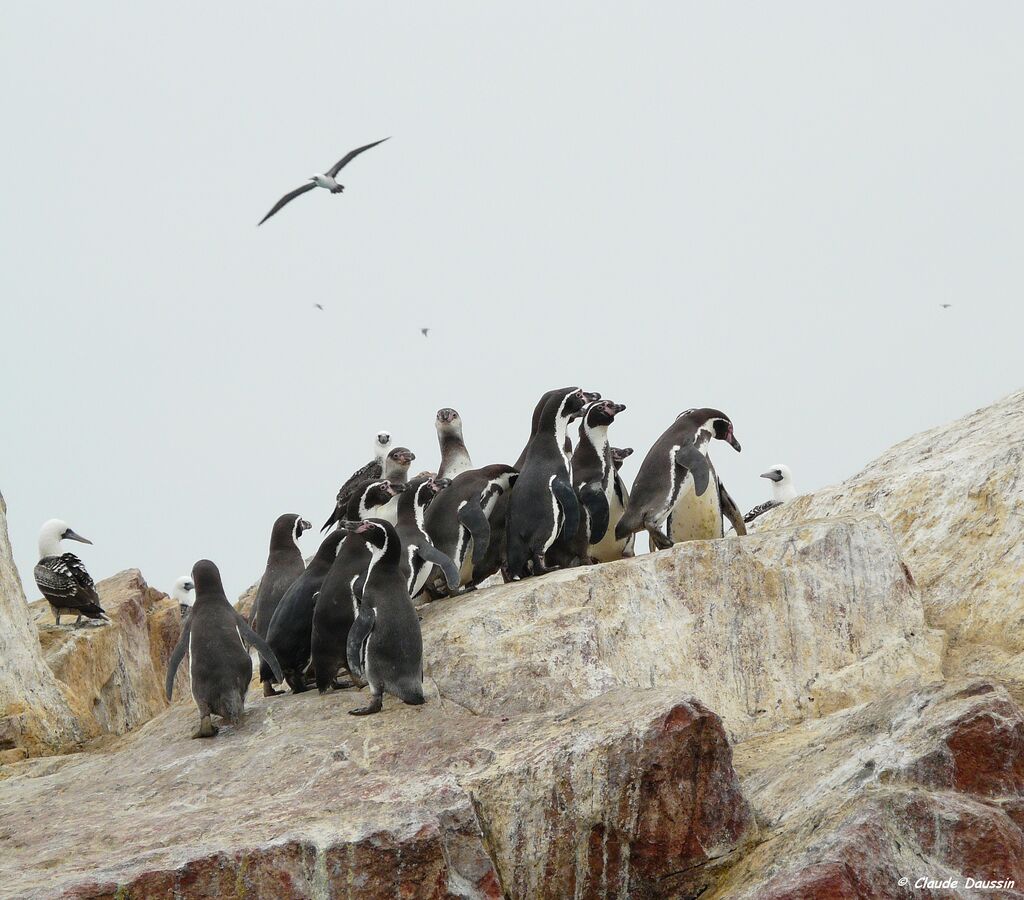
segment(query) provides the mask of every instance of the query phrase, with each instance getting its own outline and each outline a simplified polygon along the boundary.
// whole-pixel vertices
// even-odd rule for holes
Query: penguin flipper
[[[428,542],[415,546],[415,552],[427,563],[435,564],[443,572],[450,591],[456,591],[460,583],[460,573],[451,558]]]
[[[561,534],[564,538],[571,540],[575,536],[579,526],[579,503],[575,492],[567,480],[560,478],[554,478],[551,484],[551,492],[562,509],[563,519]],[[605,529],[607,529],[607,512],[605,518]]]
[[[728,518],[734,529],[736,534],[740,536],[746,535],[746,529],[744,523],[743,516],[740,512],[735,502],[726,489],[723,483],[719,480],[718,486],[719,490],[720,507],[724,515]]]
[[[169,660],[165,686],[166,696],[169,701],[172,696],[175,676],[178,668],[188,648],[190,632],[192,623],[190,615],[184,623],[181,634]]]
[[[707,489],[710,481],[711,473],[707,458],[692,444],[686,448],[682,448],[676,453],[675,462],[678,466],[688,472],[693,478],[695,493],[697,497],[702,496]]]
[[[360,678],[364,678],[366,653],[366,648],[375,623],[375,610],[367,604],[361,604],[358,616],[349,631],[346,646],[346,652],[350,672]]]
[[[595,481],[587,483],[579,491],[579,501],[590,517],[590,531],[588,543],[597,545],[605,536],[609,525],[610,511],[608,501],[604,489],[600,483]]]
[[[241,615],[236,613],[238,627],[242,636],[250,645],[255,647],[263,659],[270,665],[275,677],[275,683],[280,683],[285,680],[279,661],[267,642],[252,629]]]
[[[472,500],[465,503],[458,513],[458,519],[471,533],[474,543],[472,561],[474,565],[481,563],[486,555],[490,541],[490,524],[478,500]]]

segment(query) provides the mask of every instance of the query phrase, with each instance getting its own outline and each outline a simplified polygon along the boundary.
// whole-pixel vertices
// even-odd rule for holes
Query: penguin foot
[[[263,682],[263,696],[266,697],[278,696],[283,694],[283,691],[276,690],[271,682]]]
[[[675,544],[670,538],[656,527],[648,527],[648,532],[652,543],[657,550],[664,550],[670,548]]]
[[[214,737],[219,732],[219,728],[213,724],[210,716],[205,716],[201,721],[200,726],[197,731],[192,734],[193,739]]]
[[[350,715],[360,716],[379,713],[382,708],[383,695],[371,695],[371,700],[369,704],[363,707],[349,710]]]
[[[472,592],[478,589],[475,583],[470,582],[458,593],[463,594]]]

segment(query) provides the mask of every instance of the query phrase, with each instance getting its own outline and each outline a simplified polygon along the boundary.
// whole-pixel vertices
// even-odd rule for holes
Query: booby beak
[[[84,537],[79,535],[71,529],[69,527],[62,536],[62,539],[67,540],[71,540],[87,544],[92,545],[92,541]]]
[[[782,474],[777,469],[773,469],[760,474],[759,477],[768,479],[774,482],[780,482],[782,479]]]

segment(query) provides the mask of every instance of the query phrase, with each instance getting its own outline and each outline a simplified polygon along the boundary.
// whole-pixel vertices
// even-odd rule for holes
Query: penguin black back
[[[257,633],[265,638],[277,606],[286,591],[306,568],[297,543],[303,532],[311,528],[310,523],[296,514],[288,513],[278,517],[272,529],[267,565],[259,584],[249,623]]]

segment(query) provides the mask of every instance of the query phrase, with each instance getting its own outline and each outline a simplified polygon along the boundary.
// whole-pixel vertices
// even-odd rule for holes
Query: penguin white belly
[[[709,540],[723,537],[722,518],[719,493],[716,480],[712,479],[701,497],[696,496],[692,478],[687,478],[670,515],[668,535],[676,543],[694,540]]]
[[[467,536],[465,554],[460,567],[460,586],[466,586],[473,578],[473,546],[474,542],[472,536]]]
[[[629,537],[618,541],[615,537],[615,529],[624,512],[624,508],[615,489],[614,478],[611,478],[606,494],[609,505],[609,519],[608,528],[605,535],[599,543],[589,546],[588,551],[590,556],[600,562],[609,562],[622,559]]]

